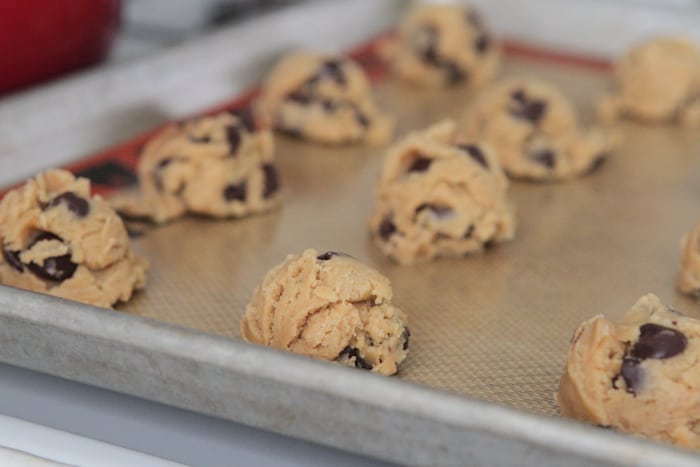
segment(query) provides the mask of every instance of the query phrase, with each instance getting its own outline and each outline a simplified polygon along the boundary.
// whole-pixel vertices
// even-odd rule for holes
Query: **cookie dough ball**
[[[348,59],[338,56],[329,56],[308,52],[297,52],[284,57],[274,68],[264,83],[261,97],[258,102],[258,113],[267,124],[285,133],[311,141],[329,144],[346,144],[353,143],[382,144],[390,140],[394,126],[393,119],[382,113],[374,102],[369,81],[360,66]]]
[[[400,264],[408,264],[427,261],[440,257],[454,257],[483,250],[485,246],[512,239],[514,234],[514,211],[506,196],[508,182],[493,151],[488,145],[461,139],[453,121],[447,120],[422,131],[412,133],[390,149],[384,163],[377,189],[377,199],[375,211],[369,221],[369,229],[380,250]]]
[[[693,228],[682,240],[682,250],[681,269],[677,278],[677,287],[679,291],[700,298],[700,221]]]
[[[135,290],[142,289],[146,282],[147,262],[132,253],[127,233],[122,221],[109,204],[98,196],[90,197],[90,180],[75,177],[65,170],[49,170],[7,194],[0,203],[0,243],[3,247],[0,262],[0,283],[104,307],[110,307],[118,301],[128,301]]]
[[[510,177],[536,180],[564,180],[585,174],[599,168],[615,145],[614,139],[599,129],[579,130],[576,114],[571,104],[554,86],[539,80],[514,77],[495,84],[478,97],[467,113],[464,122],[465,133],[468,137],[490,143],[496,150],[504,170]]]
[[[564,416],[691,448],[700,448],[700,367],[697,362],[700,351],[700,321],[685,316],[661,303],[656,296],[650,294],[641,298],[617,325],[600,314],[583,323],[573,335],[565,372],[561,380],[558,397],[561,411]]]
[[[319,254],[310,248],[300,255],[289,255],[285,261],[268,272],[260,286],[255,291],[241,324],[241,336],[247,341],[349,366],[366,369],[385,375],[397,373],[398,365],[406,358],[410,333],[405,324],[406,318],[402,311],[391,304],[392,290],[389,280],[381,274],[347,255],[334,252]]]
[[[430,87],[440,87],[462,83],[474,88],[479,87],[493,78],[499,68],[501,55],[500,48],[494,41],[481,17],[474,9],[460,5],[427,5],[414,8],[404,17],[399,26],[397,37],[387,44],[384,51],[395,73],[407,80],[419,85]]]
[[[599,104],[599,114],[603,120],[612,120],[619,117],[628,117],[649,122],[675,122],[685,126],[700,127],[700,49],[690,41],[680,38],[665,37],[655,39],[632,48],[616,65],[614,77],[614,92],[601,100]]]
[[[167,127],[146,144],[141,155],[138,170],[140,193],[136,196],[116,197],[112,204],[125,216],[148,218],[159,224],[181,217],[189,212],[218,218],[241,217],[269,210],[280,203],[278,174],[273,158],[273,138],[270,130],[258,130],[251,116],[244,112],[226,113],[191,120]]]

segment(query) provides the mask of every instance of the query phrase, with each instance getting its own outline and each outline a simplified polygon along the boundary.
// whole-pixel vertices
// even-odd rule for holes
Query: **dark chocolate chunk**
[[[379,227],[379,235],[384,241],[388,241],[391,235],[393,235],[397,230],[395,225],[390,218],[385,218],[381,223]]]
[[[402,345],[403,350],[407,350],[409,346],[409,342],[411,334],[410,328],[408,326],[404,326],[404,329],[402,335],[403,343],[403,347]]]
[[[301,91],[295,91],[287,95],[287,100],[293,102],[303,105],[308,105],[311,101],[311,96]]]
[[[225,187],[223,194],[225,200],[229,202],[236,200],[244,202],[246,198],[247,187],[245,181],[242,182],[237,184],[230,184]]]
[[[226,128],[226,132],[227,138],[230,148],[229,150],[231,155],[235,155],[240,145],[241,141],[241,129],[237,125],[233,125]]]
[[[607,160],[607,154],[602,154],[597,157],[591,164],[589,168],[586,173],[589,174],[594,172],[598,170],[604,165]]]
[[[24,271],[24,267],[19,257],[20,251],[14,251],[10,250],[3,246],[2,252],[4,260],[13,268],[20,273]]]
[[[637,359],[665,359],[673,357],[683,352],[687,345],[687,337],[680,332],[674,329],[661,326],[651,323],[646,323],[640,327],[640,334],[638,340],[633,346],[630,352],[631,356]]]
[[[350,255],[346,254],[347,253],[332,251],[328,251],[317,256],[317,259],[323,261],[330,260],[332,257],[337,256],[341,256],[350,257]]]
[[[517,107],[510,112],[515,117],[527,120],[535,124],[539,122],[546,110],[547,106],[546,102],[538,100],[525,100]]]
[[[520,103],[525,103],[526,101],[526,97],[525,93],[523,89],[515,89],[517,90],[512,91],[510,95],[511,99],[512,99]]]
[[[480,53],[484,53],[490,48],[491,42],[491,41],[488,35],[484,34],[481,34],[475,41],[474,46],[476,50]]]
[[[416,208],[415,211],[417,213],[427,209],[434,213],[437,218],[442,219],[449,217],[453,214],[453,210],[447,206],[438,205],[427,203],[423,203]]]
[[[249,107],[248,107],[231,111],[230,112],[232,115],[238,118],[242,126],[249,132],[255,132],[257,128],[255,117],[253,113]]]
[[[438,65],[440,61],[436,48],[438,32],[437,28],[433,25],[426,25],[418,30],[416,34],[416,40],[417,44],[420,48],[418,51],[424,61],[433,65]]]
[[[331,100],[327,99],[325,99],[321,101],[323,109],[327,112],[331,112],[335,110],[336,106],[335,102]]]
[[[556,159],[555,154],[552,150],[546,149],[541,149],[543,150],[538,150],[528,153],[528,158],[550,169],[554,168],[556,164]]]
[[[484,167],[488,169],[489,168],[488,163],[484,154],[482,150],[478,146],[471,144],[460,144],[456,146],[469,154],[470,156]]]
[[[464,238],[466,239],[471,237],[472,236],[475,229],[475,227],[472,223],[467,229],[463,237]]]
[[[407,172],[423,172],[427,170],[430,166],[433,160],[427,157],[419,156],[412,163],[408,168]]]
[[[122,187],[138,183],[138,179],[134,172],[129,169],[125,166],[115,161],[108,161],[99,165],[93,166],[75,173],[75,177],[84,177],[90,179],[92,183],[99,185],[114,187]]]
[[[446,82],[451,85],[463,82],[467,80],[467,74],[465,70],[464,70],[455,63],[450,61],[442,61],[440,66],[444,71],[446,75]]]
[[[264,180],[263,197],[267,198],[279,190],[279,178],[277,170],[274,165],[270,164],[264,164],[262,168],[264,176]]]
[[[355,358],[355,367],[363,369],[370,370],[373,368],[373,365],[369,362],[361,357],[358,349],[348,346],[347,345],[339,355],[338,358],[347,357],[349,361],[349,359]]]
[[[345,85],[347,81],[342,69],[342,62],[339,60],[328,60],[323,62],[316,75],[311,78],[308,82],[311,86],[320,81],[330,79],[334,80],[338,85]]]
[[[45,280],[56,282],[61,282],[73,276],[78,265],[72,262],[70,252],[69,254],[46,258],[41,265],[34,262],[28,263],[27,268],[36,276]],[[49,232],[41,232],[30,244],[28,248],[32,247],[37,243],[41,241],[48,241],[52,240],[63,241],[59,236]]]
[[[637,391],[643,385],[645,373],[643,368],[640,367],[641,361],[633,358],[624,357],[620,373],[616,378],[622,377],[625,382],[627,392],[636,395]],[[615,379],[613,382],[615,388]]]
[[[81,218],[86,217],[88,214],[90,209],[90,205],[88,201],[72,192],[64,192],[51,200],[47,205],[45,209],[48,209],[57,206],[62,203],[65,204],[69,211]]]
[[[359,110],[359,109],[355,108],[356,119],[360,125],[364,128],[368,128],[370,124],[370,121],[364,113]]]

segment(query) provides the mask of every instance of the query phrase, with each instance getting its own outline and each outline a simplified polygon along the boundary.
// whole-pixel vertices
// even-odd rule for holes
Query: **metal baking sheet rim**
[[[196,331],[11,288],[0,286],[0,358],[3,362],[293,436],[402,463],[430,465],[659,465],[698,465],[698,456],[682,450],[561,419],[538,416],[394,379],[363,373]]]

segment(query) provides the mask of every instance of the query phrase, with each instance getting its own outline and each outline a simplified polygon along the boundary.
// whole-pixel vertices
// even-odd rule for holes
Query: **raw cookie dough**
[[[462,140],[453,121],[447,120],[422,131],[412,133],[391,148],[385,160],[377,189],[377,201],[375,211],[369,221],[369,229],[381,251],[399,263],[406,264],[428,261],[438,257],[454,257],[483,250],[485,246],[512,239],[514,234],[514,211],[506,196],[508,182],[493,151],[488,145]]]
[[[700,49],[690,41],[682,38],[663,37],[652,40],[632,48],[615,66],[615,89],[613,93],[602,98],[599,104],[599,114],[602,119],[609,121],[619,117],[627,117],[650,122],[675,122],[688,127],[700,127]]]
[[[49,170],[37,176],[21,187],[9,192],[0,203],[0,243],[3,247],[0,262],[0,283],[108,308],[118,301],[128,301],[135,290],[142,289],[146,282],[147,262],[132,253],[125,227],[116,212],[99,196],[90,197],[90,181],[84,178],[76,178],[69,172],[62,170]]]
[[[405,314],[391,303],[392,289],[389,280],[378,272],[342,253],[330,252],[320,254],[310,248],[300,255],[289,255],[285,261],[268,272],[261,285],[257,287],[241,323],[240,334],[246,341],[265,345],[312,357],[370,370],[385,375],[397,373],[398,365],[406,358],[410,333],[406,324]]]
[[[285,56],[274,68],[264,83],[257,109],[259,115],[266,124],[288,134],[312,141],[330,144],[345,144],[361,142],[369,144],[384,144],[391,138],[394,126],[393,119],[382,113],[374,102],[369,82],[360,66],[348,59],[338,56],[329,56],[308,52],[297,52]]]
[[[399,26],[397,37],[388,41],[382,52],[389,60],[395,73],[407,80],[419,85],[430,87],[440,87],[462,83],[474,88],[478,88],[493,78],[499,69],[501,52],[499,47],[494,41],[481,17],[474,9],[460,5],[426,5],[412,9],[402,20]]]
[[[650,294],[641,298],[617,325],[599,314],[581,325],[573,335],[565,372],[561,380],[558,397],[561,411],[564,416],[691,448],[700,448],[700,367],[697,362],[700,351],[700,322],[663,305],[656,296]]]
[[[481,94],[467,112],[464,122],[465,133],[468,137],[490,143],[495,148],[506,173],[512,177],[536,180],[564,180],[585,174],[599,168],[615,145],[615,141],[601,130],[595,128],[585,131],[579,129],[575,111],[567,99],[554,86],[539,80],[523,78],[510,78],[498,82]]]
[[[677,288],[682,292],[700,298],[700,221],[693,228],[690,233],[685,236],[682,241],[682,249],[681,270],[678,275],[677,280]]]
[[[138,173],[141,192],[135,196],[115,197],[112,202],[119,212],[127,216],[148,218],[158,223],[163,223],[182,216],[189,212],[218,218],[241,217],[268,210],[276,206],[280,201],[278,173],[273,159],[274,144],[271,131],[257,129],[252,117],[245,112],[227,112],[216,115],[199,118],[168,126],[145,145],[139,162]]]

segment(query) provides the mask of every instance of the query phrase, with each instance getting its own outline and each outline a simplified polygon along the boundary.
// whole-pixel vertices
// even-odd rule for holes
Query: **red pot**
[[[119,26],[121,0],[0,0],[0,94],[21,88],[96,62],[104,58],[109,51],[114,40]]]

